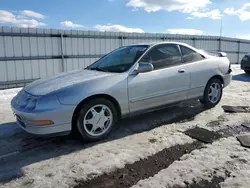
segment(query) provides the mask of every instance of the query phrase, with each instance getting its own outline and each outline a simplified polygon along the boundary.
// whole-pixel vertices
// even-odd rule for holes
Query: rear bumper
[[[232,74],[230,73],[231,74],[227,74],[223,76],[224,83],[223,85],[224,89],[226,87],[231,83],[232,79]]]

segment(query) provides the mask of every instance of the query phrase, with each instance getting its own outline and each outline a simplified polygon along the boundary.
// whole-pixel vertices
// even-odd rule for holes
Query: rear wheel
[[[91,141],[96,141],[102,139],[108,135],[111,131],[113,126],[117,121],[118,118],[116,109],[112,102],[104,98],[96,98],[83,105],[77,117],[77,128],[80,134],[84,140]]]
[[[249,74],[250,76],[250,70],[244,70],[246,74]]]
[[[214,78],[208,82],[208,83],[205,89],[203,98],[200,101],[204,106],[208,108],[212,108],[217,105],[220,101],[222,97],[223,89],[222,83],[220,79]]]

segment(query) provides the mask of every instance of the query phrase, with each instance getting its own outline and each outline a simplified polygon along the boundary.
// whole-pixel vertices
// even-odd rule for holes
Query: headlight
[[[25,108],[25,109],[30,110],[34,110],[36,107],[37,99],[31,99],[28,104]]]
[[[51,94],[40,96],[35,96],[30,94],[23,90],[14,98],[16,104],[23,110],[29,112],[41,112],[49,110],[53,110],[59,108],[60,108],[60,104],[56,94],[51,93]]]
[[[35,110],[37,111],[41,111],[52,110],[60,108],[60,104],[56,95],[54,94],[50,94],[42,96],[41,96],[37,99],[36,106]]]
[[[21,108],[25,110],[34,110],[36,106],[37,98],[36,96],[30,95],[30,94],[26,92],[22,89],[17,95],[15,98],[16,102],[20,107]]]

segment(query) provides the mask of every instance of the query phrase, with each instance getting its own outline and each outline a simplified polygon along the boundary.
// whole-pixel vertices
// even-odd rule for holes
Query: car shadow
[[[232,78],[233,80],[245,82],[250,82],[250,75],[249,75],[245,73],[241,73],[243,74],[234,75]]]
[[[103,143],[108,142],[128,136],[146,131],[148,131],[160,126],[178,122],[184,122],[193,120],[195,116],[206,110],[198,101],[191,101],[142,115],[121,120],[114,128],[108,138],[98,142],[92,143],[84,143],[73,135],[68,135],[66,136],[45,138],[41,137],[37,137],[20,130],[14,123],[0,124],[0,131],[5,128],[6,134],[0,135],[0,182],[6,182],[24,176],[22,169],[22,167],[45,160],[65,155]],[[14,130],[12,131],[5,127],[9,127]]]

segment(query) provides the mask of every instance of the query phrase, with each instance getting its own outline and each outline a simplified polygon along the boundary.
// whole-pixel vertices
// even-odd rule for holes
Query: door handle
[[[180,73],[184,73],[185,71],[185,69],[181,69],[177,71]]]

